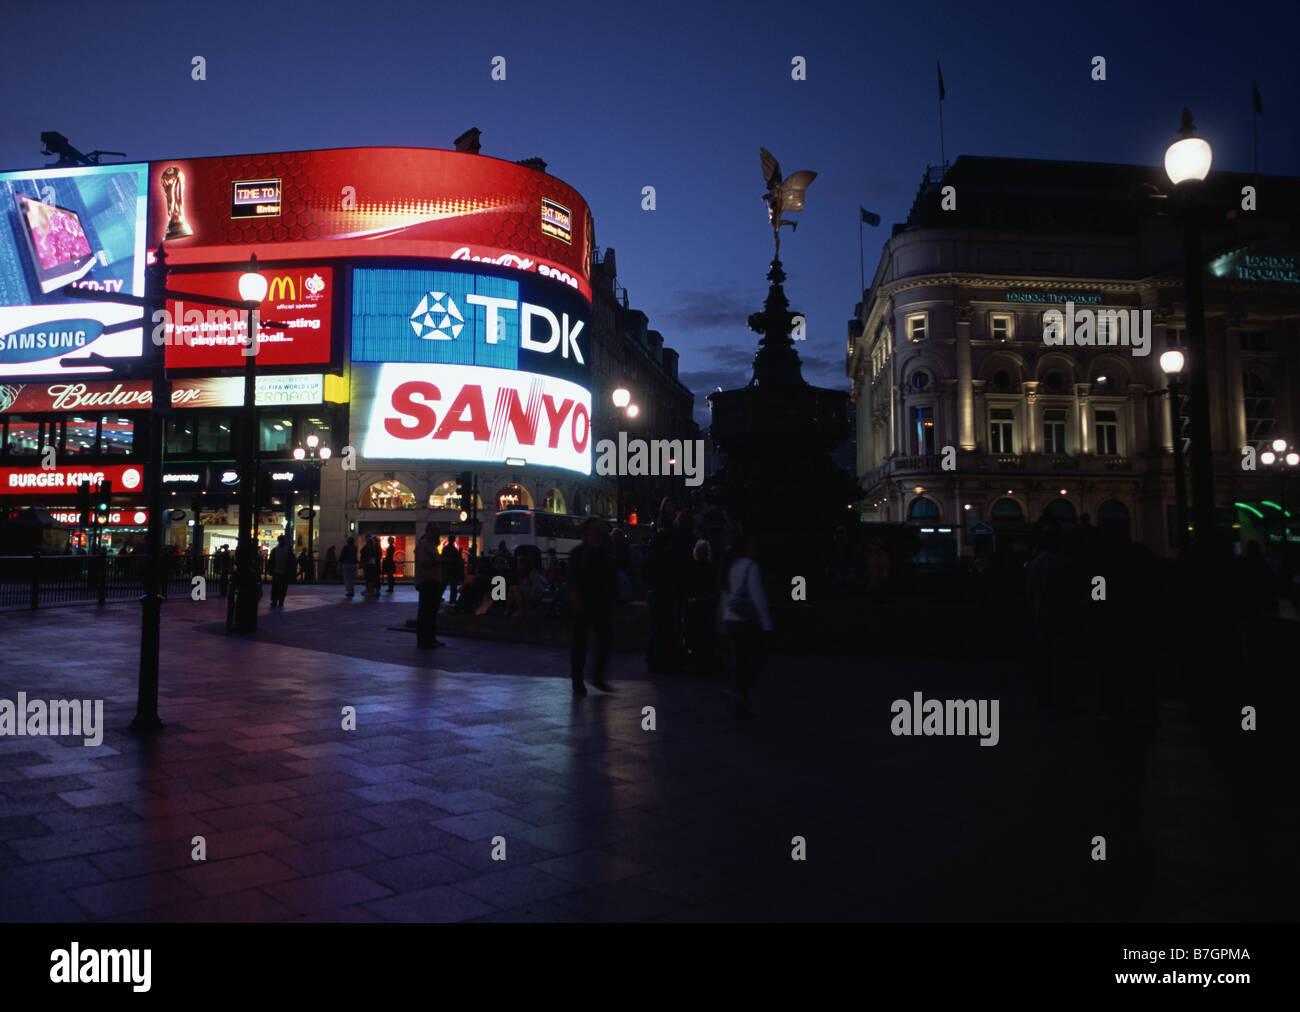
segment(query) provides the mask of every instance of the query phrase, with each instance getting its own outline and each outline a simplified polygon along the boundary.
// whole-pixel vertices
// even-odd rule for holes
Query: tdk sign
[[[353,280],[352,362],[361,363],[436,363],[514,369],[573,378],[583,377],[588,365],[584,350],[590,309],[582,298],[549,282],[492,275],[476,271],[379,268],[355,268]]]

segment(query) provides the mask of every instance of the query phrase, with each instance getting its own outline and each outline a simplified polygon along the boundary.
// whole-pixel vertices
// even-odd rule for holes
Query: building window
[[[396,480],[386,480],[374,483],[364,491],[359,504],[360,509],[378,509],[393,510],[414,509],[417,501],[415,495],[407,486]]]
[[[1188,338],[1186,328],[1177,328],[1167,327],[1165,333],[1166,348],[1188,348]]]
[[[997,370],[993,375],[991,383],[993,389],[1000,392],[1007,392],[1012,389],[1013,381],[1012,377],[1009,371],[1005,370]]]
[[[93,417],[71,416],[64,421],[63,445],[62,456],[94,455],[97,451],[99,420],[98,416]]]
[[[288,419],[270,417],[260,419],[260,448],[262,452],[289,452],[293,441],[293,421]]]
[[[940,516],[940,511],[937,505],[930,499],[923,497],[918,497],[909,505],[908,520],[937,520]]]
[[[1274,435],[1276,430],[1274,399],[1268,386],[1257,373],[1245,372],[1242,376],[1242,385],[1246,427],[1246,440],[1250,443],[1257,443]]]
[[[1096,333],[1096,342],[1098,346],[1111,345],[1115,334],[1116,317],[1106,314],[1098,313],[1096,319],[1097,328]]]
[[[908,339],[915,342],[926,339],[927,327],[927,318],[925,313],[908,316],[906,320]]]
[[[928,388],[930,380],[929,374],[922,369],[913,374],[912,381],[912,386],[918,391],[923,391]]]
[[[37,420],[25,419],[18,416],[9,419],[7,426],[6,441],[5,445],[7,454],[12,457],[37,455],[40,451],[42,438],[42,423]]]
[[[552,488],[547,494],[544,500],[543,508],[546,512],[553,513],[566,513],[565,500],[561,491],[557,488]]]
[[[231,418],[219,416],[202,416],[195,422],[198,452],[209,453],[228,453],[231,449]]]
[[[496,497],[498,510],[521,509],[531,509],[533,505],[531,496],[526,488],[517,484],[510,484],[499,490]]]
[[[116,415],[108,415],[101,418],[101,452],[106,455],[117,456],[125,456],[133,453],[134,429],[134,422],[129,418]]]
[[[990,332],[993,339],[999,341],[1004,341],[1009,340],[1012,336],[1012,318],[1008,315],[993,315],[990,319]]]
[[[1057,498],[1048,503],[1044,509],[1044,516],[1053,521],[1060,523],[1073,523],[1076,518],[1076,509],[1067,499]]]
[[[1117,455],[1119,451],[1119,428],[1117,415],[1115,411],[1097,409],[1095,413],[1096,453],[1102,455]]]
[[[922,455],[935,454],[935,434],[934,411],[933,406],[925,406],[913,408],[914,425],[916,436],[916,453]]]
[[[1019,503],[1013,499],[1004,497],[995,501],[990,510],[990,520],[994,521],[1019,523],[1024,521],[1023,511]]]
[[[1043,411],[1044,448],[1046,453],[1053,454],[1067,454],[1066,438],[1067,420],[1067,409],[1050,408]]]
[[[990,413],[990,450],[994,453],[1014,453],[1014,410],[1009,408],[991,408]]]
[[[1239,335],[1241,350],[1249,352],[1267,352],[1271,350],[1268,331],[1246,331],[1242,330]]]
[[[172,419],[167,422],[165,437],[165,453],[170,454],[190,454],[194,452],[194,442],[195,428],[192,420],[182,420]]]
[[[1057,370],[1052,370],[1047,373],[1044,379],[1044,383],[1048,391],[1055,393],[1061,392],[1065,386],[1065,379],[1062,373]]]

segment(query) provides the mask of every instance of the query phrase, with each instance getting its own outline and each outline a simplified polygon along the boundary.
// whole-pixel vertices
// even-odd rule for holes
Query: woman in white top
[[[719,604],[719,624],[728,643],[738,716],[753,716],[750,688],[757,680],[766,662],[764,635],[774,629],[761,581],[761,575],[757,561],[757,545],[753,535],[741,537],[734,557],[723,576]]]

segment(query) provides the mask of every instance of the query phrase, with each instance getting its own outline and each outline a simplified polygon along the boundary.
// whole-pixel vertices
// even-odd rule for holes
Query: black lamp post
[[[306,447],[299,446],[294,449],[293,454],[295,460],[306,463],[311,473],[309,484],[308,547],[308,563],[307,580],[315,580],[314,535],[314,523],[315,501],[318,488],[320,469],[332,455],[332,448],[320,444],[319,437],[314,433],[307,436]]]
[[[266,295],[269,283],[257,270],[256,254],[250,257],[249,270],[239,278],[239,291],[247,312],[247,339],[243,352],[245,359],[242,450],[240,456],[239,519],[239,537],[236,562],[236,578],[228,606],[227,630],[239,633],[252,633],[257,631],[257,611],[260,579],[255,537],[255,494],[258,470],[257,454],[258,438],[255,394],[256,356],[258,351],[256,310]]]
[[[1186,316],[1189,344],[1189,406],[1191,429],[1191,459],[1196,552],[1203,564],[1210,560],[1215,539],[1214,482],[1210,415],[1209,368],[1204,316],[1204,292],[1200,230],[1198,218],[1198,197],[1212,161],[1211,145],[1196,136],[1191,112],[1184,108],[1179,133],[1181,138],[1167,149],[1164,165],[1169,178],[1183,198],[1184,256]]]
[[[1167,394],[1169,401],[1169,415],[1173,439],[1176,509],[1176,528],[1178,532],[1178,555],[1180,560],[1185,559],[1187,508],[1184,474],[1185,470],[1182,434],[1177,402],[1182,392],[1181,373],[1185,363],[1183,354],[1177,350],[1171,350],[1161,354],[1160,365],[1168,380]]]
[[[1260,462],[1271,469],[1275,470],[1279,479],[1280,505],[1283,526],[1282,545],[1282,559],[1284,563],[1290,558],[1289,537],[1289,514],[1287,509],[1286,480],[1291,473],[1300,472],[1300,449],[1279,438],[1272,441],[1270,448],[1260,454]]]

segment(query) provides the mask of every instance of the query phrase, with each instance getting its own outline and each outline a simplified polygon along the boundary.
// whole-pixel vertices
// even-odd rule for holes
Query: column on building
[[[1078,434],[1078,454],[1089,454],[1093,452],[1093,442],[1091,432],[1091,427],[1088,420],[1088,395],[1090,388],[1090,383],[1079,383],[1074,385],[1074,408],[1076,427]]]
[[[1041,435],[1038,418],[1039,412],[1037,404],[1039,381],[1027,381],[1022,384],[1025,398],[1025,406],[1026,452],[1036,454],[1042,452]]]
[[[967,452],[974,451],[976,447],[974,393],[972,377],[970,333],[971,319],[971,308],[967,307],[956,307],[956,362],[957,384],[958,435],[960,450]]]
[[[1238,316],[1233,318],[1226,332],[1224,381],[1226,385],[1227,431],[1228,446],[1239,451],[1246,443],[1246,418],[1242,375],[1240,330],[1245,318]]]

